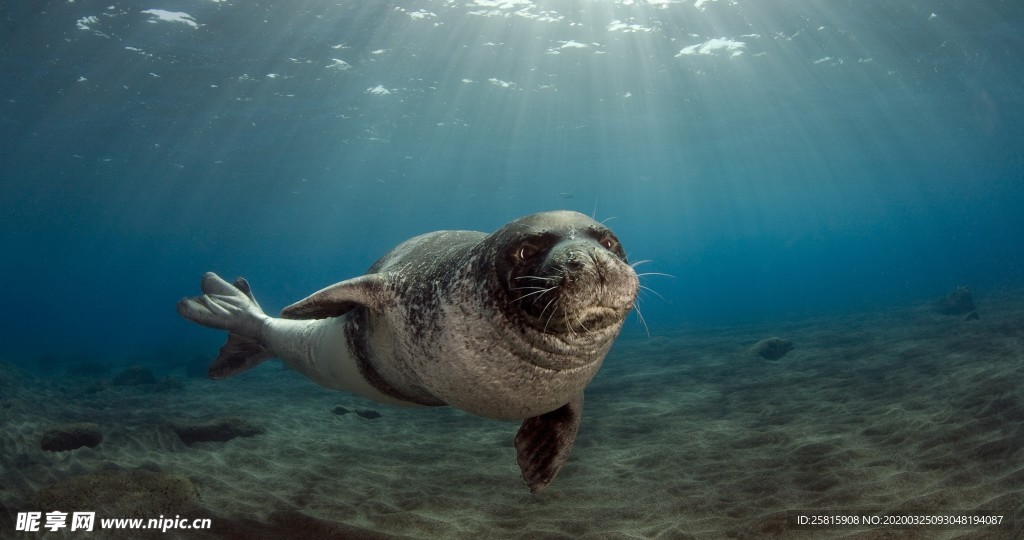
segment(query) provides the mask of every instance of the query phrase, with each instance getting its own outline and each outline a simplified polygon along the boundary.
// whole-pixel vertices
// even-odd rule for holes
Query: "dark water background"
[[[719,324],[911,303],[969,284],[980,298],[1024,283],[1024,4],[1017,1],[618,1],[231,1],[191,0],[39,2],[4,0],[0,5],[0,272],[3,359],[30,361],[42,355],[94,354],[112,360],[193,350],[213,353],[222,336],[179,320],[173,306],[180,296],[196,294],[202,271],[248,277],[264,307],[271,312],[323,286],[362,273],[376,258],[406,237],[436,229],[492,230],[513,218],[537,211],[568,207],[610,221],[634,260],[652,259],[638,269],[675,275],[644,280],[664,298],[648,295],[640,306],[653,335],[687,324]],[[644,331],[632,317],[625,332]]]

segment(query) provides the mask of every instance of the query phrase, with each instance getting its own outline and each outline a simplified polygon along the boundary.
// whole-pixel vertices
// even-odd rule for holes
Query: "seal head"
[[[567,210],[530,215],[511,222],[492,235],[485,243],[490,245],[491,256],[482,258],[494,264],[491,272],[497,281],[496,294],[491,295],[495,307],[518,333],[538,350],[537,354],[527,355],[530,361],[541,367],[556,370],[576,368],[601,360],[620,329],[625,317],[633,306],[639,284],[636,274],[628,262],[620,241],[609,228],[581,214]]]

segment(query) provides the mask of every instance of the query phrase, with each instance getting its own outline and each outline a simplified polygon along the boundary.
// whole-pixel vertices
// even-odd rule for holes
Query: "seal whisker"
[[[523,295],[513,300],[513,302],[517,302],[521,300],[530,296],[537,295],[539,294],[538,298],[542,297],[546,293],[551,291],[557,288],[557,286],[555,287],[545,288],[532,292]],[[534,299],[534,303],[535,301],[538,299]]]
[[[667,277],[675,279],[677,277],[671,274],[656,272],[647,272],[645,273],[638,273],[637,275],[638,277],[651,276],[658,276]]]
[[[649,328],[640,310],[637,302],[634,302],[633,307],[638,317],[638,320],[641,322],[645,329],[645,333],[648,339],[650,339],[650,335]]]
[[[630,267],[635,268],[640,265],[643,264],[648,263],[653,261],[648,259],[649,260],[642,260],[634,262],[629,264]]]
[[[557,310],[557,306],[558,298],[556,297],[551,300],[547,303],[542,311],[538,317],[538,318],[542,318],[545,311],[546,312],[548,308],[549,307],[550,307],[552,303],[555,303],[555,306]],[[552,315],[555,314],[553,310]]]
[[[522,287],[514,287],[509,289],[512,290],[544,290],[549,289],[545,287],[535,286],[524,286]]]
[[[549,323],[550,325],[551,320],[557,311],[558,303],[559,298],[556,297],[549,302],[542,311],[539,318],[541,318],[546,310],[550,307],[552,302],[556,303],[555,304],[555,308],[549,316],[541,333],[546,333]]]
[[[582,320],[579,316],[576,317],[577,323],[587,334],[591,334],[593,332],[588,328],[586,327]]]
[[[574,331],[570,322],[569,317],[568,310],[562,305],[563,313],[563,321],[565,322],[565,326],[569,333],[573,335],[574,337],[577,336],[576,332]]]
[[[639,285],[639,287],[642,291],[646,291],[651,293],[657,296],[664,301],[667,301],[664,296],[649,287],[643,285]]]
[[[534,279],[544,281],[553,281],[557,279],[552,277],[544,277],[528,275],[523,276],[518,276],[513,279]]]

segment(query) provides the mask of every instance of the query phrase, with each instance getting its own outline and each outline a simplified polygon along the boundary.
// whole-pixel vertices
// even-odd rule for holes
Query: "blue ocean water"
[[[181,321],[173,307],[180,296],[196,294],[202,271],[249,278],[261,303],[271,312],[333,282],[360,274],[378,257],[409,236],[438,229],[494,230],[516,216],[567,207],[609,222],[642,270],[673,275],[644,277],[651,290],[640,305],[648,329],[633,319],[624,332],[657,334],[685,324],[726,323],[918,302],[967,284],[981,296],[1023,283],[1024,192],[1024,5],[1015,1],[906,1],[762,2],[727,0],[315,2],[186,0],[135,2],[75,0],[62,2],[3,2],[0,9],[0,275],[4,284],[3,357],[28,363],[47,355],[93,354],[112,359],[214,351],[222,336]]]

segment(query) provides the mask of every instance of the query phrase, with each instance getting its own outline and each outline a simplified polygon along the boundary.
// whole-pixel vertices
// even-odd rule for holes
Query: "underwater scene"
[[[1018,0],[297,0],[8,1],[0,2],[0,344],[0,538],[677,539],[1008,539],[1024,537],[1024,8]]]

